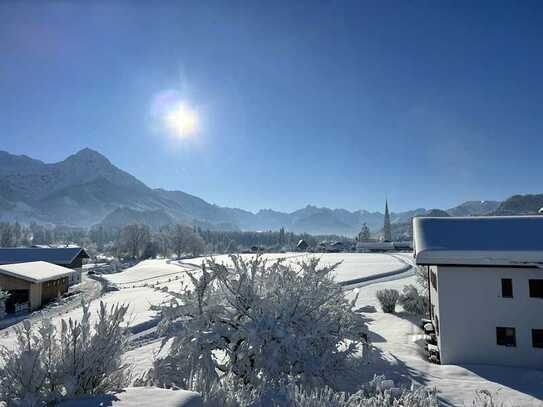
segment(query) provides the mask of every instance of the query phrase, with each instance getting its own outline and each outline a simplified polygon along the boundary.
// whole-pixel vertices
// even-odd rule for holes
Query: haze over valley
[[[172,191],[150,188],[133,176],[112,164],[105,156],[94,150],[86,148],[57,163],[49,164],[26,156],[0,152],[0,219],[6,221],[33,222],[88,227],[98,224],[117,227],[132,223],[143,223],[155,228],[172,223],[184,223],[211,230],[277,230],[284,228],[295,233],[356,235],[365,222],[373,233],[382,229],[384,213],[378,211],[334,209],[310,205],[290,213],[265,208],[255,213],[239,208],[229,208],[207,202],[204,197],[197,197],[182,191]],[[392,223],[399,230],[414,216],[420,215],[447,216],[465,216],[499,214],[523,214],[536,213],[543,204],[543,198],[539,195],[515,196],[502,202],[481,200],[464,202],[450,208],[424,208],[421,199],[421,207],[402,212],[393,212],[394,202],[390,202]]]

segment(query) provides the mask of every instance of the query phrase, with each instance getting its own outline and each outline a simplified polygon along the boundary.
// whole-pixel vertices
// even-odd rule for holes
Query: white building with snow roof
[[[491,364],[542,368],[543,362],[543,216],[518,216],[514,217],[447,217],[433,218],[417,217],[413,221],[415,262],[428,273],[430,313],[436,332],[441,364]]]

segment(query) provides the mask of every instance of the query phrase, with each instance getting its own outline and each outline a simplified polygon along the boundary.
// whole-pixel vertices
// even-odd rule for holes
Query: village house
[[[0,265],[30,262],[42,261],[65,267],[75,271],[69,275],[69,285],[72,286],[81,282],[81,276],[83,260],[89,258],[85,250],[79,247],[66,247],[52,248],[33,247],[29,248],[0,248]]]
[[[429,280],[428,296],[430,305],[429,312],[437,339],[439,357],[442,364],[492,364],[510,366],[543,367],[543,269],[543,217],[518,216],[514,217],[417,218],[413,220],[415,257],[417,265],[424,268]]]
[[[296,247],[297,251],[305,252],[309,248],[309,244],[304,240],[302,239],[301,241],[300,239]]]
[[[0,265],[0,287],[10,293],[5,305],[7,313],[13,313],[21,311],[31,311],[39,308],[47,302],[60,296],[68,291],[68,285],[70,277],[75,271],[71,269],[42,261]]]

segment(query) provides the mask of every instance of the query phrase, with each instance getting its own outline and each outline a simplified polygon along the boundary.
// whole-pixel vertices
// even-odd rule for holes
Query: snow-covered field
[[[167,293],[157,290],[153,287],[167,287],[171,290],[181,289],[181,285],[191,284],[185,271],[198,272],[198,266],[206,259],[202,257],[178,262],[171,262],[165,259],[155,260],[147,260],[116,274],[105,275],[104,278],[119,287],[120,291],[114,291],[103,295],[102,300],[108,304],[120,303],[129,304],[130,326],[147,323],[156,316],[154,312],[149,310],[150,305],[157,305],[165,301],[170,297]],[[384,273],[405,268],[406,264],[397,258],[403,255],[373,254],[328,253],[324,254],[282,253],[280,254],[268,254],[264,256],[271,261],[281,258],[285,258],[287,262],[294,263],[312,256],[319,256],[323,264],[332,264],[342,261],[344,262],[337,268],[336,277],[338,281],[342,281]],[[230,265],[231,261],[228,255],[214,257],[218,261]],[[242,255],[248,260],[255,255]]]
[[[322,265],[330,265],[341,262],[336,271],[336,279],[340,282],[345,282],[379,274],[397,271],[410,268],[408,264],[412,262],[410,255],[405,253],[389,254],[357,253],[276,253],[262,255],[271,262],[283,257],[287,263],[294,264],[312,257],[320,257]],[[178,281],[188,282],[186,271],[193,272],[198,270],[202,263],[206,261],[206,256],[187,260],[173,261],[162,259],[144,261],[119,273],[104,275],[104,278],[114,285],[123,289],[127,288],[151,286],[157,284],[174,284]],[[214,256],[216,261],[231,266],[232,262],[228,255]],[[243,254],[242,257],[246,260],[254,258],[253,254]]]
[[[120,290],[106,293],[99,299],[109,306],[119,303],[128,305],[128,325],[137,329],[144,329],[156,319],[156,312],[149,309],[153,305],[158,305],[171,298],[169,294],[158,289],[166,287],[170,290],[179,290],[183,285],[187,286],[190,282],[186,272],[197,273],[201,264],[206,258],[202,257],[177,262],[164,259],[146,260],[119,273],[113,274],[107,274],[102,276]],[[294,263],[315,256],[321,258],[322,264],[332,264],[342,261],[336,272],[337,281],[342,281],[384,273],[405,268],[405,264],[400,260],[403,256],[408,259],[409,255],[402,254],[388,255],[390,254],[339,253],[307,254],[303,253],[280,253],[263,255],[271,261],[284,257],[288,263]],[[12,330],[5,330],[0,336],[0,344],[11,344],[15,339]],[[80,319],[82,314],[81,309],[77,309],[52,319],[57,322],[62,318]],[[232,264],[228,255],[215,256],[216,261]],[[94,301],[90,306],[91,313],[99,308],[99,301]],[[254,258],[252,254],[243,254],[244,259]]]
[[[161,282],[168,282],[168,280],[174,280],[186,277],[186,270],[187,272],[198,268],[187,264],[181,264],[177,262],[164,259],[157,259],[155,260],[145,260],[132,267],[128,268],[121,272],[113,274],[104,275],[104,278],[113,284],[121,288],[154,284]]]
[[[312,257],[318,257],[323,265],[330,265],[341,262],[336,271],[335,275],[338,282],[347,282],[353,280],[378,274],[390,272],[409,268],[406,263],[412,263],[412,256],[408,253],[385,254],[377,253],[277,253],[272,254],[264,254],[263,258],[273,261],[283,257],[287,263],[294,264]],[[202,257],[193,259],[181,261],[181,264],[192,265],[197,265],[206,259]],[[216,261],[231,265],[231,261],[228,255],[215,256]],[[250,254],[242,254],[243,259],[249,259],[255,256]]]

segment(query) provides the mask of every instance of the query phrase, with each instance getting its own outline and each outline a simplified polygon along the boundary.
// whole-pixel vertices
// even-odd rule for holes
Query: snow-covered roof
[[[0,248],[0,264],[7,264],[38,261],[44,261],[57,264],[69,264],[73,262],[76,257],[88,258],[88,256],[84,249],[77,247],[47,248],[40,248],[35,247],[31,248]]]
[[[35,262],[31,262],[0,265],[0,274],[18,278],[27,281],[34,283],[39,283],[58,279],[69,275],[75,271],[71,269],[53,264],[42,261]]]
[[[418,217],[413,219],[414,245],[416,263],[426,265],[468,265],[543,266],[543,216],[511,216],[509,217]]]

